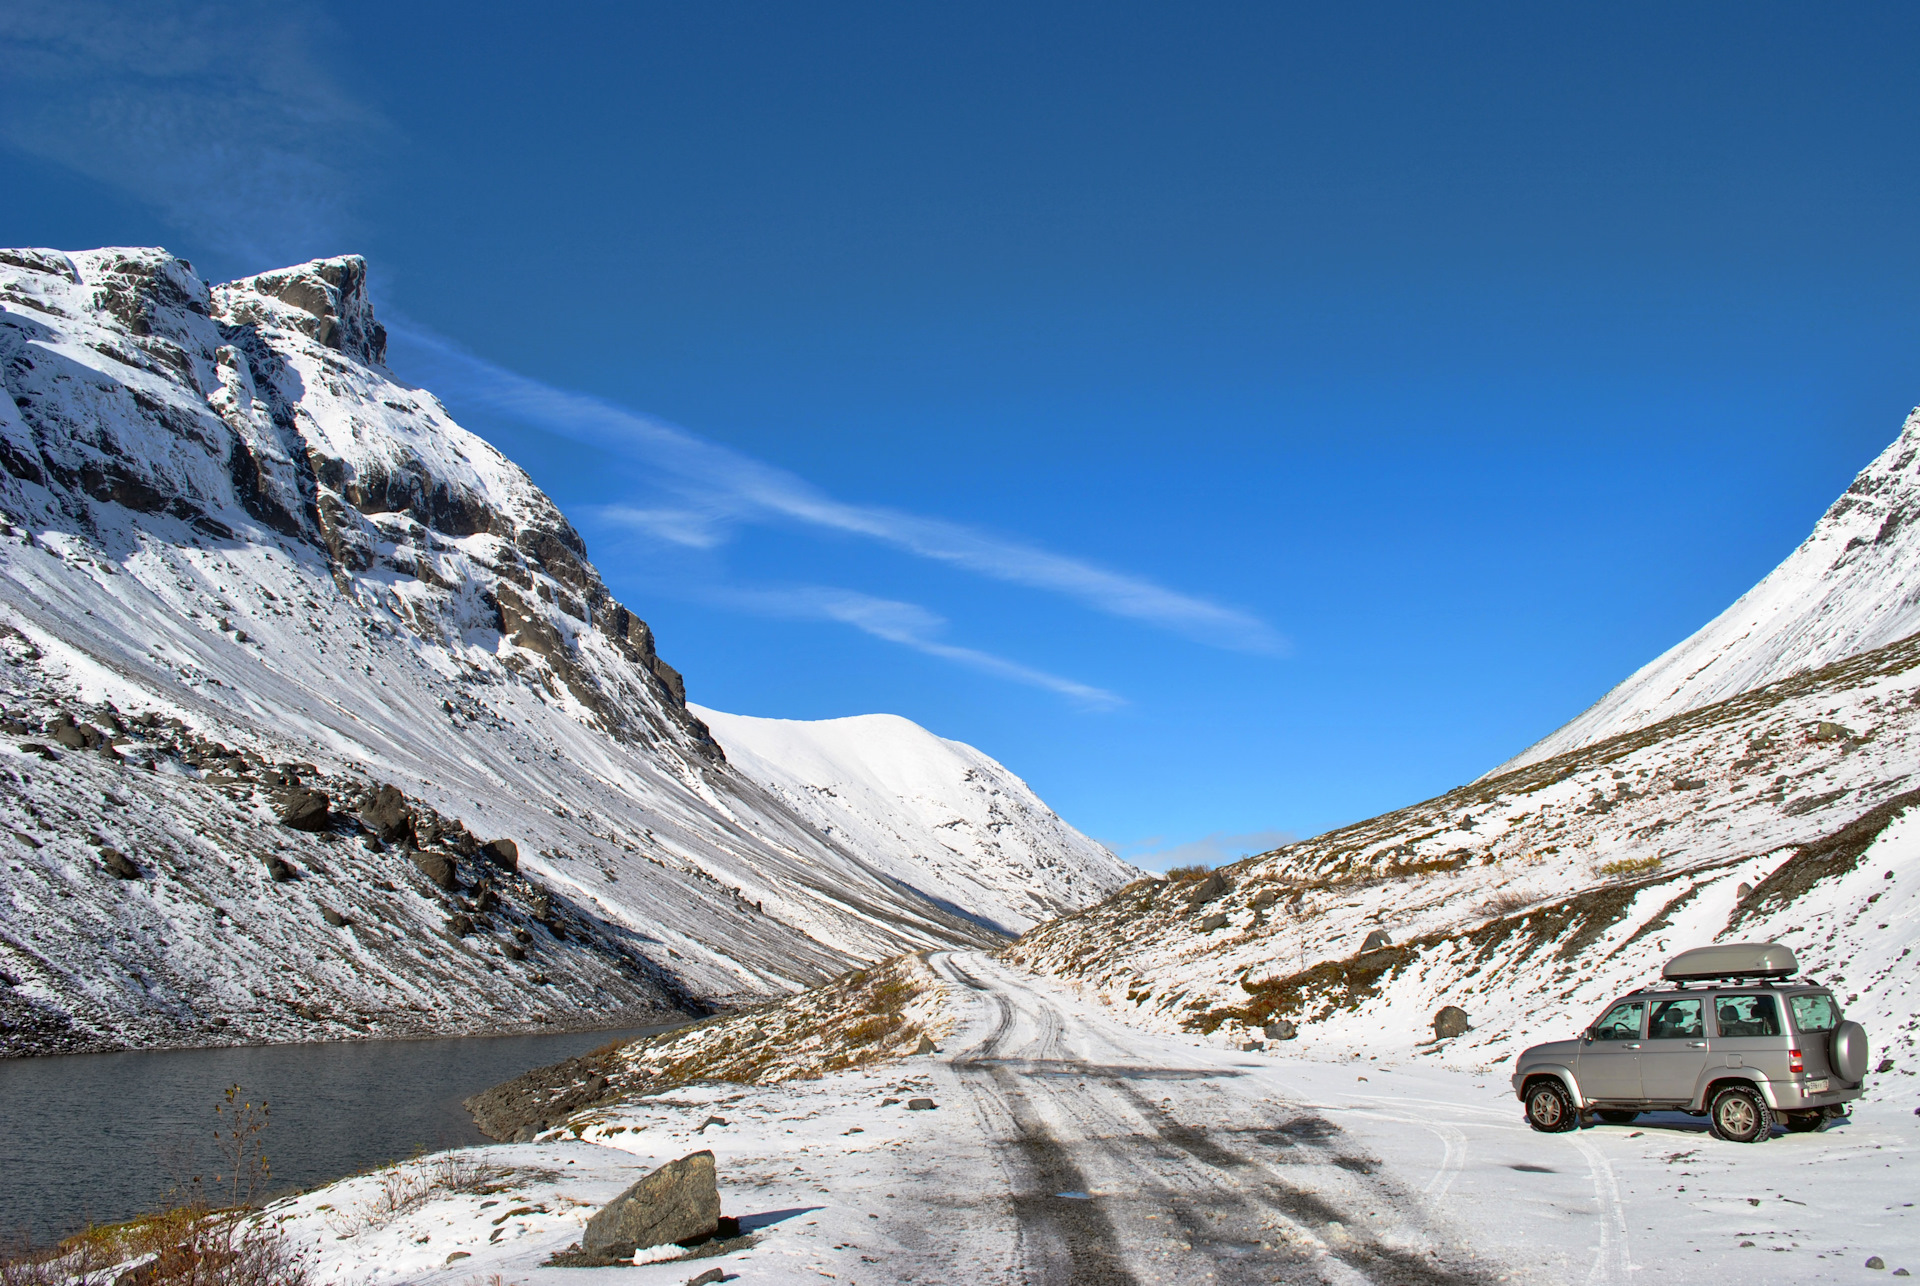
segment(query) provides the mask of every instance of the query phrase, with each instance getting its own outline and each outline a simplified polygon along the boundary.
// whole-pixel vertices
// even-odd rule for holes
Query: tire
[[[1709,1112],[1710,1127],[1713,1134],[1722,1140],[1740,1143],[1755,1143],[1769,1138],[1774,1121],[1772,1113],[1757,1091],[1745,1086],[1729,1086],[1715,1094]]]
[[[1788,1112],[1781,1114],[1783,1123],[1789,1132],[1798,1133],[1816,1132],[1824,1127],[1828,1119],[1827,1114],[1822,1110]]]
[[[1525,1100],[1527,1122],[1536,1131],[1547,1133],[1567,1132],[1579,1128],[1579,1113],[1569,1094],[1558,1080],[1540,1080],[1527,1089]]]
[[[1636,1111],[1619,1109],[1600,1109],[1595,1113],[1601,1121],[1608,1124],[1622,1125],[1631,1123],[1636,1120],[1640,1113]]]

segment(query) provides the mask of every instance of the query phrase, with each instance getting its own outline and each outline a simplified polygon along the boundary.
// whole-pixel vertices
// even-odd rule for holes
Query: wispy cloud
[[[681,503],[665,507],[609,506],[602,514],[609,520],[691,548],[712,548],[738,523],[781,520],[866,538],[997,580],[1056,593],[1101,612],[1173,632],[1213,646],[1254,653],[1279,654],[1286,643],[1269,625],[1248,613],[1133,576],[950,521],[839,501],[800,477],[679,428],[579,392],[558,388],[499,366],[418,325],[397,318],[388,324],[395,346],[407,350],[407,365],[429,368],[429,381],[453,397],[572,439],[640,457],[681,497]]]
[[[10,0],[0,8],[0,142],[131,194],[234,268],[255,270],[342,251],[337,239],[351,226],[350,196],[356,188],[332,158],[361,155],[388,127],[341,90],[314,60],[313,50],[329,42],[332,24],[318,7],[292,3],[261,7],[99,0]]]
[[[1157,836],[1129,844],[1110,845],[1116,854],[1144,869],[1164,872],[1172,867],[1195,864],[1215,866],[1247,856],[1271,851],[1298,838],[1293,832],[1274,829],[1239,834],[1216,832],[1195,840],[1172,844]]]
[[[1015,662],[980,650],[947,643],[940,638],[949,624],[943,617],[919,605],[834,587],[804,586],[769,589],[708,588],[701,597],[740,610],[793,619],[829,620],[852,626],[872,636],[994,676],[1061,694],[1091,709],[1104,710],[1126,704],[1117,694]]]

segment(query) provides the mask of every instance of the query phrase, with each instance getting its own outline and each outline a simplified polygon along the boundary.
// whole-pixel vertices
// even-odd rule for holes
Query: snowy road
[[[274,1218],[310,1248],[316,1286],[486,1282],[493,1273],[518,1286],[580,1286],[580,1270],[544,1267],[546,1256],[578,1239],[587,1216],[650,1168],[703,1147],[716,1153],[724,1207],[753,1238],[719,1258],[595,1270],[602,1286],[678,1286],[710,1266],[744,1286],[831,1281],[843,1286],[1087,1286],[1249,1282],[1388,1286],[1712,1284],[1886,1281],[1899,1266],[1920,1270],[1915,1082],[1890,1072],[1852,1121],[1815,1135],[1782,1135],[1759,1145],[1724,1144],[1678,1113],[1549,1137],[1528,1130],[1501,1074],[1474,1075],[1300,1041],[1277,1051],[1239,1053],[1130,1028],[1059,981],[1018,972],[975,953],[934,953],[957,1024],[940,1054],[773,1086],[697,1083],[595,1112],[580,1139],[485,1148],[473,1155],[513,1175],[487,1194],[445,1194],[389,1216],[382,1200],[395,1181],[379,1174],[344,1181],[275,1207]],[[909,1110],[918,1096],[934,1099],[937,1110]],[[1877,1254],[1889,1272],[1863,1268]]]

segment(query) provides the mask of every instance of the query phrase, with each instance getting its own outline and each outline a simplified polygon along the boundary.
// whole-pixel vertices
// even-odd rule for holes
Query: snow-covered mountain
[[[0,250],[0,257],[0,679],[0,1042],[0,1052],[444,1031],[604,1021],[792,990],[861,962],[928,945],[991,940],[978,922],[913,891],[890,850],[878,862],[729,765],[642,620],[610,596],[576,532],[522,471],[389,369],[358,257],[337,257],[212,288],[161,249]]]
[[[1038,927],[1006,952],[1014,961],[1068,978],[1134,1023],[1237,1043],[1283,1041],[1279,1048],[1427,1057],[1486,1067],[1535,1042],[1576,1033],[1612,995],[1657,978],[1660,964],[1683,949],[1715,941],[1780,939],[1793,948],[1807,972],[1836,988],[1881,1049],[1906,1067],[1920,1026],[1920,984],[1909,959],[1920,946],[1920,639],[1913,586],[1920,583],[1920,540],[1904,530],[1915,507],[1920,418],[1853,485],[1796,555],[1691,641],[1630,679],[1603,703],[1514,762],[1448,794],[1235,863],[1198,883],[1138,882],[1096,906]],[[1433,1020],[1449,1004],[1470,1013],[1473,1030],[1438,1037]]]
[[[1858,475],[1799,547],[1768,576],[1700,630],[1631,675],[1581,715],[1501,767],[1534,762],[1907,637],[1920,628],[1920,496],[1920,409],[1915,409],[1892,444]]]
[[[732,764],[822,831],[843,841],[903,885],[998,931],[1017,935],[1043,919],[1084,906],[1144,874],[1058,818],[1018,776],[972,746],[939,737],[905,718],[882,714],[813,721],[756,718],[721,713],[697,705],[689,707],[708,725]]]

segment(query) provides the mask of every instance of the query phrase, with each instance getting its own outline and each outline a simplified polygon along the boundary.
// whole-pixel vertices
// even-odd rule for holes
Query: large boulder
[[[1364,953],[1391,946],[1393,940],[1385,930],[1377,929],[1369,933],[1364,940],[1361,949]]]
[[[1270,1040],[1291,1040],[1296,1038],[1298,1033],[1296,1024],[1289,1020],[1283,1019],[1277,1019],[1263,1027],[1263,1035]]]
[[[414,813],[403,792],[391,785],[382,784],[370,795],[362,806],[359,815],[361,821],[384,841],[393,842],[410,833]]]
[[[719,1226],[720,1210],[714,1154],[705,1149],[661,1166],[627,1189],[588,1221],[581,1240],[581,1250],[591,1256],[626,1258],[640,1248],[697,1240],[712,1235]]]
[[[296,830],[308,832],[323,832],[330,826],[330,798],[326,792],[304,787],[295,787],[282,792],[274,798],[276,813],[282,824]]]
[[[1464,1009],[1453,1005],[1447,1005],[1438,1011],[1433,1020],[1436,1039],[1449,1039],[1466,1034],[1470,1029],[1470,1017]]]
[[[1209,873],[1196,884],[1188,896],[1189,907],[1196,907],[1216,899],[1229,891],[1230,885],[1226,877],[1216,870]]]
[[[411,854],[415,866],[430,880],[439,887],[450,892],[459,889],[459,883],[454,863],[444,854],[420,849]]]
[[[516,843],[510,839],[500,838],[491,841],[479,847],[479,854],[496,865],[508,871],[518,871],[518,851]]]

